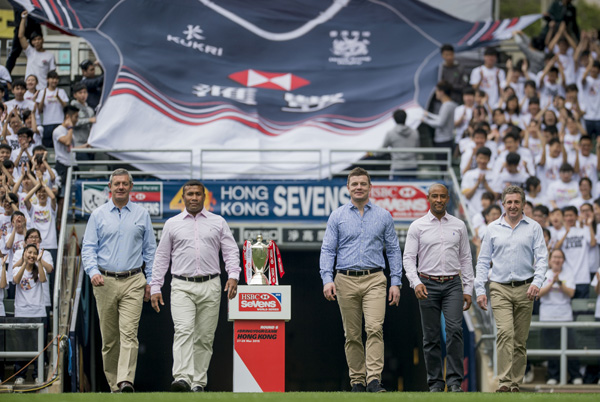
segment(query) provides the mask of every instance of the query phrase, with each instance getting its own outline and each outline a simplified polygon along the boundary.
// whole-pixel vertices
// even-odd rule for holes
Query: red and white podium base
[[[233,377],[233,392],[285,392],[285,322],[291,318],[291,286],[238,286],[238,293],[236,297],[229,301],[229,320],[234,322],[234,354]]]

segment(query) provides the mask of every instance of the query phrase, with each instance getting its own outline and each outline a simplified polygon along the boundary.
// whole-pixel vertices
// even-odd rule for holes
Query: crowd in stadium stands
[[[590,298],[590,284],[598,291],[600,256],[600,185],[597,180],[600,167],[600,48],[597,31],[575,31],[568,21],[550,21],[546,36],[531,41],[521,32],[515,33],[515,39],[527,57],[514,63],[510,58],[502,69],[498,65],[498,54],[494,48],[485,49],[483,65],[477,67],[467,76],[455,61],[453,47],[445,44],[441,49],[444,62],[441,81],[436,87],[437,113],[427,112],[423,120],[435,129],[434,146],[452,147],[460,157],[461,190],[468,203],[468,211],[475,230],[474,242],[479,245],[486,234],[488,224],[498,218],[502,212],[499,197],[506,186],[515,185],[525,189],[527,202],[524,212],[542,226],[551,256],[549,269],[541,293],[540,321],[573,321],[571,299]],[[580,384],[584,381],[574,358],[568,365],[572,383]],[[548,384],[556,384],[559,378],[557,361],[550,361],[548,369]],[[558,348],[557,330],[550,330],[544,337],[548,348]],[[600,303],[596,303],[595,318],[600,321]]]
[[[13,49],[7,61],[7,67],[0,66],[0,99],[6,100],[12,92],[11,100],[0,103],[0,253],[3,259],[0,269],[0,316],[5,316],[3,298],[14,299],[14,317],[42,318],[47,327],[51,301],[49,284],[53,282],[53,268],[57,253],[57,214],[64,195],[62,191],[68,167],[75,163],[71,154],[72,148],[88,148],[87,140],[93,125],[103,82],[103,76],[96,77],[94,72],[99,63],[86,60],[80,64],[83,80],[74,84],[71,90],[71,100],[64,89],[59,88],[59,78],[53,53],[44,50],[44,39],[38,25],[23,12],[19,11],[18,27]],[[27,59],[25,79],[12,79],[10,73],[22,49]],[[26,369],[17,376],[16,384],[22,384],[27,373]],[[78,154],[77,159],[92,159],[94,154]],[[51,165],[48,149],[54,149],[55,163]],[[18,362],[14,369],[19,370],[25,363]],[[90,95],[92,104],[88,103],[88,88]],[[33,377],[38,376],[34,368]]]

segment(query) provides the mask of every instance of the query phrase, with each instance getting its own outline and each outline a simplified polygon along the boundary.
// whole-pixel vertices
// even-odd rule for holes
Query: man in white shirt
[[[408,231],[403,261],[407,276],[419,302],[423,332],[423,347],[427,373],[427,379],[430,392],[443,392],[446,386],[450,392],[462,392],[461,385],[464,373],[463,366],[462,313],[470,308],[473,289],[473,267],[468,235],[464,222],[446,213],[446,207],[449,201],[448,191],[446,187],[440,184],[433,184],[428,190],[428,200],[430,204],[430,211],[423,217],[413,222]],[[446,327],[446,375],[444,381],[440,339],[440,316],[443,311]]]
[[[477,168],[466,172],[462,179],[461,186],[462,193],[467,199],[468,210],[471,217],[483,211],[483,207],[481,203],[481,197],[484,192],[494,192],[492,185],[494,178],[493,172],[487,167],[491,156],[491,152],[488,147],[483,147],[477,150],[476,156]]]
[[[572,180],[574,171],[573,167],[567,163],[563,163],[560,168],[559,171],[560,180],[554,182],[547,187],[546,194],[552,208],[563,208],[569,205],[571,201],[580,195],[578,181]]]
[[[590,62],[583,75],[581,83],[582,89],[581,93],[583,106],[585,110],[585,114],[584,118],[588,135],[594,138],[598,137],[600,133],[600,61],[593,60],[590,56]]]
[[[11,113],[9,112],[16,107],[20,112],[21,112],[27,109],[33,111],[35,107],[35,103],[30,100],[25,100],[24,97],[26,90],[26,85],[24,80],[20,79],[15,81],[12,87],[12,92],[15,98],[5,103],[7,113]]]
[[[457,145],[468,127],[473,115],[474,106],[475,102],[475,90],[470,87],[463,89],[462,99],[464,104],[458,106],[455,110],[454,116],[455,126],[455,141]]]
[[[71,150],[73,147],[73,129],[78,120],[78,116],[79,110],[75,107],[70,105],[64,106],[64,113],[65,117],[63,123],[55,129],[52,135],[54,145],[56,161],[55,168],[61,179],[61,183],[66,183],[66,177],[68,168],[73,165],[76,165],[76,162],[71,160]]]
[[[480,89],[484,91],[488,94],[488,103],[492,108],[497,106],[500,94],[500,84],[506,80],[505,72],[501,69],[495,66],[497,61],[497,51],[493,48],[487,48],[484,53],[484,64],[472,70],[470,77],[470,84],[476,89]]]
[[[33,32],[30,37],[31,47],[30,45],[25,37],[25,29],[27,22],[28,11],[23,11],[21,18],[18,35],[21,46],[24,50],[27,58],[27,63],[25,76],[34,75],[38,78],[37,90],[41,90],[47,86],[47,76],[48,72],[56,69],[54,54],[44,50],[43,46],[44,40],[42,36],[37,32]]]
[[[565,254],[565,269],[567,273],[573,277],[575,285],[575,293],[572,298],[588,298],[590,278],[588,261],[590,248],[596,247],[596,240],[591,223],[594,221],[590,218],[587,222],[584,222],[585,226],[581,228],[577,226],[578,212],[577,208],[573,206],[568,206],[563,209],[564,220],[566,228],[566,233],[556,246],[556,248],[561,248]]]
[[[514,128],[514,130],[509,131],[504,137],[503,141],[505,149],[500,153],[496,159],[492,170],[497,174],[499,174],[505,164],[507,155],[510,153],[516,153],[520,155],[520,160],[518,168],[519,171],[528,175],[534,175],[535,171],[533,160],[530,149],[520,146],[519,128]]]

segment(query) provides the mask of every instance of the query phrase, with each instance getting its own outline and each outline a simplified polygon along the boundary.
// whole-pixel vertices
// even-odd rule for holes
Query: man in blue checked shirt
[[[134,392],[133,385],[137,363],[138,347],[137,335],[143,302],[150,300],[150,287],[147,283],[151,278],[156,245],[150,217],[146,209],[130,201],[130,193],[133,187],[132,177],[126,169],[117,169],[112,174],[109,182],[112,198],[105,204],[94,210],[88,221],[82,245],[82,257],[84,268],[91,281],[98,311],[102,340],[102,352],[105,375],[112,392]],[[145,277],[141,272],[145,264]]]
[[[355,168],[349,173],[347,185],[350,194],[351,202],[338,208],[330,216],[322,245],[320,260],[320,273],[324,285],[323,294],[327,300],[333,301],[337,298],[341,313],[346,338],[345,350],[353,392],[386,392],[381,383],[381,374],[384,363],[384,346],[382,329],[385,313],[387,280],[383,272],[385,265],[383,251],[386,250],[391,272],[391,283],[388,299],[390,305],[398,305],[400,298],[402,259],[398,238],[394,228],[394,223],[390,213],[384,209],[372,204],[369,200],[371,185],[370,177],[367,171],[361,168]],[[362,325],[364,315],[366,337],[366,351],[362,339]],[[337,257],[337,275],[333,278],[334,262]]]

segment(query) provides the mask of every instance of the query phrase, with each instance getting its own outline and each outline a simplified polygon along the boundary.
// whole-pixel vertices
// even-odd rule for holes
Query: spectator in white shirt
[[[569,205],[571,201],[579,196],[579,186],[577,182],[572,180],[574,172],[573,167],[567,163],[563,163],[559,170],[559,174],[560,180],[551,183],[547,188],[547,194],[550,204],[553,208],[563,208]]]
[[[487,167],[491,156],[491,151],[486,147],[482,147],[477,150],[476,157],[477,168],[467,171],[463,177],[461,184],[462,193],[467,199],[469,212],[472,216],[482,211],[481,201],[481,197],[484,192],[495,192],[492,188],[494,177],[493,172]]]
[[[551,105],[553,100],[556,95],[564,96],[565,94],[564,73],[561,64],[557,61],[559,67],[549,64],[546,67],[543,71],[538,83],[540,95],[541,105],[544,108]]]
[[[566,260],[565,270],[572,276],[575,284],[575,293],[572,298],[582,298],[584,299],[589,297],[589,285],[590,281],[589,262],[590,250],[597,245],[594,231],[592,227],[592,217],[583,223],[583,227],[577,227],[578,213],[578,209],[572,206],[567,206],[563,210],[566,232],[561,240],[556,244],[555,248],[561,248],[565,254]]]
[[[592,138],[596,138],[600,133],[600,61],[594,60],[590,57],[590,62],[583,75],[581,83],[582,89],[582,100],[585,111],[585,121],[587,132]]]
[[[565,255],[563,251],[559,249],[555,249],[550,253],[549,262],[549,269],[546,273],[544,281],[540,290],[540,321],[573,321],[573,315],[571,305],[571,299],[575,292],[575,287],[572,276],[563,270],[563,265],[565,262]],[[555,349],[559,347],[560,341],[560,328],[544,328],[542,334],[543,346],[547,349]],[[558,358],[552,358],[548,360],[548,385],[556,385],[558,382],[560,370]],[[581,384],[582,382],[578,361],[570,358],[568,361],[568,371],[574,384]],[[571,333],[568,337],[571,348],[575,348],[574,343],[574,337]]]
[[[537,160],[537,176],[542,182],[542,188],[547,190],[551,184],[559,180],[559,170],[562,165],[567,162],[566,152],[563,151],[563,147],[559,139],[555,137],[551,138],[546,147],[546,136],[542,134],[541,139],[542,141],[541,146],[542,153]]]
[[[46,87],[47,74],[56,69],[54,54],[43,49],[44,39],[39,33],[34,31],[30,37],[30,44],[25,37],[25,28],[27,21],[28,12],[24,11],[21,15],[22,19],[19,28],[18,36],[21,46],[24,51],[27,58],[27,63],[25,75],[27,77],[32,74],[36,76],[39,82],[36,89],[40,90]]]
[[[525,186],[526,200],[532,203],[533,207],[540,205],[545,205],[548,203],[547,199],[542,191],[542,187],[540,179],[534,176],[530,176],[525,182]]]
[[[592,190],[592,183],[590,179],[586,177],[579,179],[579,196],[571,200],[569,204],[575,207],[579,210],[583,204],[588,203],[593,203]]]
[[[454,123],[456,132],[455,141],[457,145],[462,138],[464,133],[465,133],[470,122],[472,118],[475,105],[475,91],[472,87],[468,87],[463,90],[462,96],[463,104],[459,106],[455,109],[454,118]]]
[[[529,176],[535,174],[535,165],[531,153],[527,148],[520,146],[520,131],[517,127],[511,126],[503,139],[504,149],[497,157],[492,170],[497,174],[499,174],[506,160],[507,155],[510,153],[516,153],[520,155],[520,160],[518,170]]]
[[[495,66],[497,62],[497,51],[493,48],[487,48],[484,53],[484,64],[472,70],[470,77],[470,84],[476,89],[480,89],[486,92],[488,96],[488,103],[493,106],[497,105],[500,95],[501,83],[506,80],[505,72],[501,69]]]
[[[32,101],[35,103],[37,99],[38,92],[37,87],[39,83],[37,76],[33,74],[29,74],[25,79],[27,92],[24,95],[24,99]]]
[[[518,126],[523,129],[520,111],[519,103],[518,99],[516,95],[512,95],[507,99],[505,109],[505,117],[507,122],[515,126]]]
[[[501,168],[499,173],[496,178],[494,186],[495,193],[501,194],[506,187],[511,186],[516,186],[524,189],[525,183],[529,176],[525,171],[520,171],[519,168],[521,158],[519,154],[514,152],[511,152],[506,155],[504,164]]]
[[[52,135],[55,128],[63,122],[64,117],[63,108],[67,105],[69,100],[67,94],[62,88],[58,88],[59,77],[55,70],[48,73],[48,87],[40,90],[37,99],[37,108],[43,117],[42,124],[44,128],[42,143],[45,147],[53,148]]]

